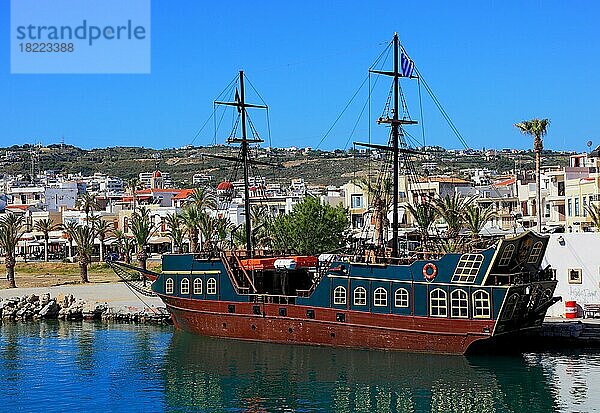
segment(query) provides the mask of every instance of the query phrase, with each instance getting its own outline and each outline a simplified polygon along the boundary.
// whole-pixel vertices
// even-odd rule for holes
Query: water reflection
[[[556,395],[550,387],[542,366],[528,362],[523,357],[489,358],[479,357],[469,358],[450,356],[424,355],[394,352],[364,351],[242,342],[204,338],[175,332],[165,359],[164,374],[167,407],[174,409],[213,411],[229,409],[251,412],[272,411],[394,412],[482,412],[513,411],[546,412],[556,410]]]

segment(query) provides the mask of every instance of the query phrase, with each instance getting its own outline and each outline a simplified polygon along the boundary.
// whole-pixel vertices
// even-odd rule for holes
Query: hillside
[[[190,186],[194,174],[201,173],[213,176],[216,183],[224,179],[240,179],[241,171],[233,162],[202,155],[206,154],[236,156],[239,148],[228,146],[194,147],[160,150],[136,147],[116,147],[86,150],[69,145],[52,145],[45,147],[22,145],[0,149],[0,174],[14,175],[18,174],[29,175],[33,158],[36,172],[50,170],[60,173],[78,173],[89,175],[97,172],[128,179],[141,173],[153,171],[157,161],[160,170],[169,172],[177,185]],[[341,185],[354,177],[376,172],[381,165],[381,161],[370,159],[364,154],[353,155],[352,151],[307,151],[272,148],[273,149],[254,149],[253,158],[265,162],[277,164],[282,167],[254,166],[253,174],[267,176],[269,181],[287,183],[294,178],[304,178],[309,185]],[[432,151],[426,151],[427,155],[414,160],[418,171],[425,171],[425,165],[429,174],[457,174],[461,169],[474,168],[486,168],[500,172],[511,171],[515,166],[520,169],[533,169],[533,152],[510,153],[506,152],[486,154],[479,152],[456,153],[437,148]],[[568,160],[568,154],[545,151],[543,165],[565,166]]]

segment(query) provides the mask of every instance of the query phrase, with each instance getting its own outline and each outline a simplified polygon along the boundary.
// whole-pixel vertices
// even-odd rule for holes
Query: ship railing
[[[543,271],[532,272],[530,271],[522,271],[506,274],[497,274],[491,273],[490,276],[494,281],[494,285],[517,285],[528,284],[532,282],[545,281],[551,281],[553,278],[552,274],[550,273],[546,275]]]
[[[272,294],[247,294],[253,298],[253,302],[258,303],[262,303],[269,304],[273,303],[280,304],[293,304],[295,300],[298,296],[294,295]]]

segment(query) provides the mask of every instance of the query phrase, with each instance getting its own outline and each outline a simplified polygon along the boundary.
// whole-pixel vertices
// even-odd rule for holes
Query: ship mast
[[[247,108],[258,108],[267,109],[267,105],[261,105],[245,103],[244,74],[243,70],[239,71],[239,95],[236,90],[235,102],[214,102],[220,104],[231,106],[235,106],[240,114],[241,118],[241,130],[242,134],[241,138],[231,138],[226,141],[229,143],[239,143],[241,148],[241,160],[243,168],[244,182],[244,199],[245,221],[245,232],[246,248],[248,256],[252,257],[254,255],[253,250],[251,232],[251,217],[249,185],[249,164],[256,163],[249,159],[249,144],[263,142],[263,140],[257,137],[247,138]]]
[[[392,205],[393,209],[392,228],[392,257],[398,257],[399,223],[398,211],[399,203],[399,154],[414,154],[418,152],[407,149],[402,130],[402,125],[411,124],[416,124],[417,122],[409,118],[403,117],[401,120],[399,116],[400,98],[400,92],[399,81],[400,77],[412,77],[412,68],[400,70],[400,55],[401,47],[399,41],[398,34],[395,33],[393,39],[393,72],[374,70],[369,72],[393,77],[393,114],[392,118],[384,117],[378,119],[376,123],[383,124],[391,124],[391,130],[392,142],[391,146],[374,145],[355,142],[355,144],[367,147],[392,151],[393,155],[393,188]],[[413,64],[407,59],[408,65]]]

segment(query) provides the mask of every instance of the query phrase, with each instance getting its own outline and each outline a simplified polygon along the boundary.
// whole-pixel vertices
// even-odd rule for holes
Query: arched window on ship
[[[489,292],[482,290],[478,290],[473,293],[473,316],[476,318],[490,318],[491,314]]]
[[[339,286],[334,289],[334,304],[337,305],[345,305],[346,303],[346,290],[343,286]]]
[[[404,308],[410,307],[409,306],[409,294],[407,289],[403,288],[398,288],[395,292],[395,307]]]
[[[384,287],[380,287],[374,290],[374,298],[373,305],[379,307],[383,307],[387,306],[387,291]]]
[[[430,315],[434,317],[447,317],[447,294],[443,289],[437,288],[430,292]]]
[[[366,300],[367,296],[366,289],[362,287],[356,287],[354,290],[354,305],[357,306],[365,306],[366,304]]]
[[[181,281],[180,290],[180,294],[183,295],[188,295],[189,293],[190,282],[188,278],[183,278]]]
[[[468,318],[468,294],[464,290],[460,289],[456,289],[451,292],[451,316],[455,318]]]
[[[193,284],[193,294],[196,295],[201,295],[202,293],[202,279],[200,278],[195,278]]]
[[[165,293],[168,294],[173,294],[174,292],[174,280],[171,278],[167,278],[165,284]]]
[[[214,295],[217,293],[217,283],[215,278],[209,278],[207,281],[207,294]]]

